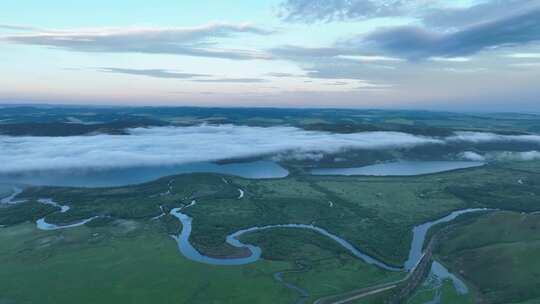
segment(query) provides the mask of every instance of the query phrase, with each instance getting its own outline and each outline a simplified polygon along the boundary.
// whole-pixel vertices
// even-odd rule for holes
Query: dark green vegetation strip
[[[263,258],[272,261],[287,261],[296,266],[290,270],[303,270],[287,272],[282,276],[286,281],[309,291],[310,297],[306,303],[311,303],[317,299],[326,296],[346,292],[353,289],[367,287],[372,285],[396,281],[404,277],[405,273],[392,273],[364,263],[351,255],[334,241],[320,236],[321,235],[312,231],[289,229],[276,229],[249,234],[242,237],[241,241],[256,244],[263,249]]]
[[[539,116],[532,114],[501,113],[497,114],[474,114],[416,111],[390,111],[347,109],[289,109],[267,108],[207,108],[185,107],[70,107],[4,106],[0,114],[0,133],[15,135],[33,135],[62,136],[86,134],[92,132],[122,134],[122,127],[151,126],[167,124],[183,126],[196,125],[204,123],[229,124],[260,126],[291,125],[306,129],[347,133],[365,131],[402,131],[420,135],[443,136],[454,130],[476,130],[511,133],[540,132]]]
[[[36,221],[36,220],[54,212],[59,211],[59,209],[50,205],[47,205],[35,202],[24,202],[26,203],[21,203],[8,207],[0,208],[0,225],[7,226],[18,224],[28,221]]]
[[[540,296],[540,214],[524,214],[512,212],[498,212],[480,218],[473,222],[455,229],[440,242],[442,245],[439,252],[440,258],[455,271],[466,280],[469,286],[474,288],[478,295],[478,301],[484,303],[538,303]]]
[[[134,119],[108,122],[104,123],[87,124],[60,122],[45,122],[23,123],[16,123],[0,124],[0,134],[14,136],[70,136],[83,135],[93,133],[103,133],[107,134],[124,135],[128,133],[124,130],[127,128],[145,127],[154,126],[162,126],[166,123],[147,119],[142,119]]]

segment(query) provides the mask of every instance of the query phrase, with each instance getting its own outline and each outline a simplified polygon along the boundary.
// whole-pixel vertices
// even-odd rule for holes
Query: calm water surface
[[[460,169],[483,166],[485,163],[481,162],[465,161],[400,161],[398,162],[390,162],[360,167],[344,168],[325,168],[315,169],[310,172],[314,175],[343,175],[347,176],[354,175],[377,176],[409,176],[436,173]]]
[[[198,173],[202,172],[234,175],[246,178],[262,179],[267,178],[281,178],[290,174],[287,170],[276,163],[271,161],[253,161],[255,162],[235,163],[221,165],[209,162],[177,165],[173,166],[145,167],[133,168],[122,168],[102,170],[82,170],[60,171],[46,171],[34,172],[12,175],[0,174],[0,183],[39,185],[58,186],[85,187],[110,187],[144,183],[152,181],[165,176],[187,173]]]

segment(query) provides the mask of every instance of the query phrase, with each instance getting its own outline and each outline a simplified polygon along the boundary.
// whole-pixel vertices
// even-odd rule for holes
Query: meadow
[[[540,301],[540,260],[540,214],[526,214],[515,212],[497,212],[478,218],[456,228],[443,239],[437,256],[453,269],[457,271],[475,291],[479,303],[535,303]]]
[[[540,166],[539,162],[491,164],[485,167],[412,177],[359,177],[294,175],[281,179],[253,180],[214,174],[192,174],[169,177],[141,185],[100,189],[79,188],[37,187],[27,188],[21,195],[29,202],[0,209],[0,225],[8,226],[0,230],[2,268],[0,286],[3,302],[32,303],[39,299],[43,303],[66,303],[76,297],[92,302],[113,303],[124,297],[133,297],[133,303],[148,303],[151,297],[165,303],[252,303],[257,296],[257,303],[293,303],[299,294],[273,278],[280,271],[285,281],[308,291],[310,300],[400,279],[404,273],[383,271],[355,258],[332,241],[316,233],[294,229],[278,229],[243,235],[242,241],[259,245],[263,250],[263,259],[253,264],[235,267],[221,267],[195,263],[183,258],[169,234],[177,234],[183,226],[172,216],[164,216],[155,221],[151,219],[172,209],[196,203],[183,211],[194,219],[190,241],[202,254],[225,257],[241,255],[241,251],[225,243],[226,235],[247,227],[290,223],[313,224],[343,238],[370,255],[387,263],[400,266],[407,257],[414,226],[443,216],[455,210],[474,207],[496,208],[527,212],[540,210],[538,174]],[[494,282],[495,274],[488,272],[499,251],[509,255],[518,254],[519,261],[529,261],[538,254],[537,241],[511,238],[511,244],[504,243],[487,246],[485,236],[463,241],[460,237],[476,235],[464,230],[455,234],[456,240],[451,240],[441,248],[440,259],[452,269],[475,269],[470,273],[463,274],[467,282],[471,282],[488,304],[501,295],[489,293],[506,290]],[[51,223],[67,224],[96,215],[102,217],[79,228],[49,232],[37,231],[33,222],[43,216]],[[510,288],[503,299],[521,299],[517,294],[525,288],[533,288],[526,282],[535,282],[535,273],[517,270],[516,275],[523,275],[523,285],[515,290]],[[68,212],[60,213],[57,208],[37,203],[37,198],[49,197],[72,208]],[[361,303],[378,303],[385,298],[378,294],[374,300],[362,299]],[[486,272],[475,271],[478,264],[486,267]],[[468,246],[477,250],[472,256],[467,254]],[[519,241],[522,245],[517,252],[513,243]],[[493,239],[505,233],[494,230]],[[240,199],[238,189],[245,191]],[[517,226],[511,221],[507,227]]]
[[[38,232],[32,224],[23,224],[0,230],[0,264],[0,303],[192,303],[275,303],[274,298],[284,302],[293,302],[296,295],[273,280],[272,273],[290,267],[284,262],[261,261],[254,264],[237,267],[214,267],[189,261],[180,255],[174,241],[155,223],[142,223],[134,221],[119,221],[102,228],[83,227],[59,232]]]

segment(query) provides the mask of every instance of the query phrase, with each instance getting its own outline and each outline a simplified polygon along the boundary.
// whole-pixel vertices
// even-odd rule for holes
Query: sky
[[[540,0],[274,0],[184,1],[162,0],[159,4],[141,0],[93,1],[71,0],[2,0],[0,17],[0,103],[34,103],[196,106],[330,107],[475,111],[540,112]]]

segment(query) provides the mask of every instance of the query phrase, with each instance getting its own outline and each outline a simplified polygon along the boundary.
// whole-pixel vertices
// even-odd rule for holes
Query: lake
[[[444,172],[453,170],[477,167],[485,165],[485,162],[463,161],[397,161],[360,167],[338,168],[321,168],[312,170],[310,174],[317,175],[342,175],[349,176],[353,175],[376,176],[410,176]]]
[[[279,178],[286,177],[289,173],[287,170],[276,163],[271,161],[254,161],[250,162],[223,164],[217,164],[208,162],[176,165],[170,166],[140,167],[106,169],[100,170],[96,169],[61,171],[47,171],[31,172],[16,174],[0,174],[0,183],[13,184],[20,184],[75,187],[112,187],[143,183],[152,181],[165,176],[187,173],[216,173],[233,175],[246,178],[260,179],[271,178]]]

